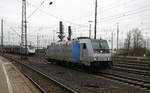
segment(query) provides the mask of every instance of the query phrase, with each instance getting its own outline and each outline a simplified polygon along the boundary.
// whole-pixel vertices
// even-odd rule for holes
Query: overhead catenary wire
[[[128,11],[126,12],[126,15],[120,15],[120,16],[111,16],[112,18],[106,19],[108,17],[102,18],[102,20],[101,20],[103,22],[108,20],[109,21],[115,19],[126,17],[128,16],[134,15],[139,13],[141,13],[146,11],[149,11],[149,9],[144,9],[144,10],[141,10],[139,11],[139,9],[133,10],[133,11]],[[85,28],[88,28],[88,26],[82,26],[80,25],[80,28],[85,27]],[[137,10],[138,10],[138,11]],[[128,12],[129,12],[129,13]],[[131,12],[131,13],[130,12]],[[133,12],[133,13],[132,12]],[[128,14],[127,13],[128,13]]]
[[[115,20],[121,18],[130,16],[138,14],[145,12],[146,12],[150,11],[150,7],[148,6],[140,8],[134,10],[125,12],[126,13],[122,13],[115,15],[101,18],[100,17],[101,23],[109,21],[110,23],[111,20]],[[98,18],[98,20],[99,20],[99,19]]]
[[[11,27],[9,27],[11,30],[17,34],[17,36],[21,37],[21,35],[15,30]]]
[[[8,29],[11,29],[8,31],[12,30],[11,31],[15,32],[17,36],[21,37],[21,34],[20,34],[15,30],[13,26],[8,25],[8,23],[5,24]],[[4,22],[9,22],[7,20]],[[16,28],[20,29],[22,27],[17,28],[19,27]]]
[[[128,13],[124,15],[123,13],[119,15],[116,16],[116,15],[112,17],[108,18],[108,17],[105,17],[106,18],[101,20],[103,22],[111,21],[111,20],[119,19],[119,18],[125,18],[125,17],[129,17],[129,16],[135,15],[140,13],[143,13],[143,12],[139,12],[139,10],[137,12],[139,12],[139,13],[135,13],[136,11],[132,14],[131,13]],[[86,27],[87,28],[88,26],[82,25],[82,24],[79,26],[81,28],[81,27]],[[147,10],[144,10],[144,12],[147,11]],[[54,15],[54,16],[56,16]],[[148,10],[149,11],[149,10]],[[133,12],[133,11],[132,11]],[[48,12],[47,12],[48,13]]]
[[[67,23],[69,23],[76,26],[86,26],[88,25],[78,24],[73,22],[62,18],[49,13],[41,9],[38,9],[39,11],[45,14],[58,20],[61,20]],[[35,6],[31,4],[28,2],[29,5],[33,7],[35,7]]]
[[[123,15],[118,15],[114,16],[106,17],[101,18],[102,22],[104,21],[108,21],[107,20],[110,21],[111,20],[120,18],[133,15],[141,13],[148,11],[150,11],[150,8],[146,8],[142,10],[137,9],[138,11],[129,12],[131,11],[126,12],[121,14]],[[106,18],[107,18],[108,19],[106,19]]]
[[[114,9],[114,8],[120,8],[118,6],[121,6],[122,7],[123,5],[126,5],[128,3],[128,5],[130,5],[133,4],[133,2],[135,2],[136,0],[131,0],[130,2],[128,1],[128,2],[117,3],[116,5],[115,4],[111,4],[107,6],[104,6],[104,7],[100,7],[98,9],[102,9],[105,10],[104,12],[108,12],[110,10]],[[108,10],[106,11],[106,10]],[[116,3],[116,2],[115,3]],[[132,3],[131,2],[132,2]],[[107,8],[106,8],[107,7]]]
[[[28,20],[40,7],[46,2],[45,1],[47,0],[43,0],[39,6],[39,7],[38,7],[28,16]]]
[[[45,14],[55,18],[59,20],[64,20],[64,21],[72,24],[80,27],[88,27],[88,25],[78,24],[72,22],[67,20],[65,20],[61,18],[46,12],[41,9],[38,9]],[[115,18],[110,18],[106,19],[108,17],[105,17],[105,19],[104,18],[102,18],[102,22],[105,20],[107,20],[109,21],[109,19],[112,20],[116,18],[119,18],[131,15],[132,14],[125,14],[127,15],[116,16],[112,16],[113,17]],[[34,6],[32,5],[32,7],[36,7]],[[133,0],[133,1],[134,1],[135,0]],[[31,5],[31,4],[30,3],[30,5]],[[126,11],[126,13],[127,13],[127,12]],[[111,17],[111,16],[110,16],[110,17]]]
[[[100,7],[98,7],[102,5],[99,5],[97,6],[99,11],[101,9],[105,12],[102,13],[107,12],[113,9],[114,8],[118,8],[118,6],[121,6],[125,4],[125,2],[121,2],[123,3],[119,3],[116,5],[113,3],[110,4],[106,6]],[[73,20],[71,21],[76,20],[78,19],[78,20],[89,17],[93,16],[93,13],[90,14],[91,15],[86,15],[84,16],[72,19]],[[130,4],[134,4],[132,3],[131,2],[137,1],[135,0],[133,0],[131,1],[130,2],[130,3],[127,3]],[[89,14],[89,12],[91,11],[86,12]],[[115,3],[116,3],[116,2],[115,1]],[[108,8],[105,8],[106,7]],[[104,9],[103,10],[103,8],[104,8]],[[105,10],[106,11],[104,11],[104,10]]]

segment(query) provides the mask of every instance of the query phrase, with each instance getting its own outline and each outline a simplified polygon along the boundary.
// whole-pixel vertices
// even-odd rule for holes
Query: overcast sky
[[[73,31],[73,37],[82,36],[88,36],[89,26],[88,20],[89,21],[90,20],[94,21],[94,9],[95,0],[46,0],[45,1],[43,5],[39,8],[40,4],[45,0],[27,0],[27,7],[28,35],[29,41],[35,44],[36,36],[38,33],[41,38],[44,38],[45,43],[47,43],[54,39],[58,39],[57,38],[55,34],[55,38],[53,38],[53,31],[54,29],[57,33],[58,27],[58,25],[59,21],[63,21],[63,22],[65,26],[65,31],[67,35],[67,26],[71,24]],[[99,38],[101,37],[105,39],[110,40],[111,38],[111,33],[114,32],[114,39],[116,39],[116,23],[119,23],[120,27],[120,38],[121,44],[122,42],[125,37],[126,32],[134,28],[138,28],[142,30],[142,31],[146,37],[149,37],[150,23],[150,0],[98,0],[98,28],[97,37]],[[5,38],[6,42],[18,42],[19,38],[13,30],[20,34],[21,30],[20,28],[21,26],[21,8],[22,0],[0,0],[0,17],[4,19],[5,25]],[[38,8],[38,10],[31,16],[30,16],[33,11]],[[94,22],[92,24],[92,29],[94,33],[93,26],[94,28]],[[54,3],[50,6],[49,4],[51,1]],[[15,39],[18,38],[18,40]]]

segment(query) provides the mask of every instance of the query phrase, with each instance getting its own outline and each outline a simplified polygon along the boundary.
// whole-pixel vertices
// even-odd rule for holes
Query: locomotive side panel
[[[72,61],[72,44],[70,43],[63,44],[59,43],[60,44],[54,44],[53,42],[53,44],[47,47],[47,50],[46,55],[51,59],[62,61],[67,61],[68,62]]]
[[[70,41],[68,44],[67,42],[65,47],[64,45],[64,60],[68,62],[71,62],[72,60],[72,55],[73,57],[72,52],[73,52],[72,49],[72,43]]]
[[[72,53],[73,57],[72,58],[72,62],[77,63],[81,62],[80,61],[80,48],[79,41],[75,41],[74,43],[73,41],[72,49]]]

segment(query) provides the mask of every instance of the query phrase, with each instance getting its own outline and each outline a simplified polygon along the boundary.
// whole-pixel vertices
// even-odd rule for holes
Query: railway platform
[[[0,56],[0,93],[42,93],[26,78],[13,64],[3,57]]]

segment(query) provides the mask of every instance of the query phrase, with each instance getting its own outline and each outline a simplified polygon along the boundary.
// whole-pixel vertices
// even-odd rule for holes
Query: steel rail
[[[25,76],[26,77],[39,89],[42,93],[48,93],[42,88],[41,88],[39,84],[34,81],[31,77],[26,74],[27,73],[22,72]]]
[[[121,64],[119,65],[124,64],[130,65],[143,66],[147,66],[147,68],[150,64],[137,62],[119,62],[115,64]]]
[[[38,73],[52,81],[59,85],[59,86],[64,88],[72,93],[79,93],[75,90],[74,90],[67,86],[58,81],[47,75],[38,70],[33,67],[29,66],[30,65],[25,64],[19,60],[15,59],[11,58],[13,57],[4,56],[6,57],[24,66]],[[46,92],[44,92],[42,88],[42,92],[44,93],[48,93]],[[38,84],[38,86],[39,86],[39,85]]]
[[[131,65],[121,64],[122,65],[118,64],[113,65],[119,67],[123,67],[130,68],[143,70],[150,71],[150,68],[148,67],[137,66],[133,65],[135,66]]]
[[[113,65],[112,70],[119,71],[121,71],[130,73],[135,74],[147,76],[150,76],[150,71],[141,70],[130,68],[120,67],[114,66]]]
[[[96,76],[98,76],[106,78],[112,80],[116,80],[120,82],[127,83],[131,85],[134,85],[136,87],[146,88],[146,90],[150,91],[150,82],[147,81],[146,83],[146,81],[133,78],[129,77],[125,77],[120,75],[116,75],[112,73],[109,73],[105,72],[107,73],[103,72],[99,72],[101,73],[97,73]]]

